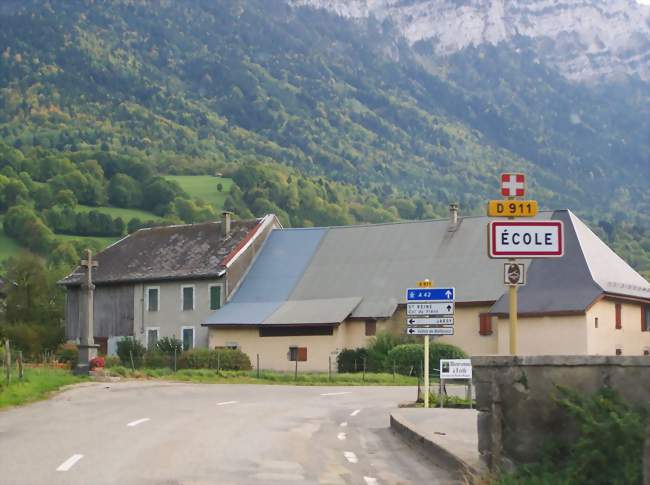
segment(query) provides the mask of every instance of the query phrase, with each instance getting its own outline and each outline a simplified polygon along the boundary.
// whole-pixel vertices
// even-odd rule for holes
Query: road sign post
[[[407,311],[407,335],[424,335],[424,403],[425,409],[429,407],[430,388],[429,383],[430,376],[429,367],[430,335],[453,335],[455,288],[432,288],[432,283],[429,279],[418,282],[417,288],[410,288],[406,290]]]

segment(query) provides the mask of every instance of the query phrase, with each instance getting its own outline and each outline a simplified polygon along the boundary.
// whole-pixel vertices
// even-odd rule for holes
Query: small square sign
[[[521,173],[503,173],[501,176],[501,194],[505,197],[523,197],[525,194],[526,184],[525,175]]]

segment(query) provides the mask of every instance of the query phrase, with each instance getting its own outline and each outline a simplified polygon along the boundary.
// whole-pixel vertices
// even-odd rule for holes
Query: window
[[[366,320],[365,323],[365,336],[372,336],[376,335],[376,328],[377,324],[376,320]]]
[[[650,331],[650,304],[644,304],[642,305],[641,306],[641,331]]]
[[[622,329],[622,310],[621,305],[622,304],[619,303],[615,304],[615,328],[618,329]]]
[[[147,327],[146,336],[146,346],[148,350],[154,349],[159,339],[159,327]]]
[[[210,310],[216,310],[221,308],[221,285],[209,285],[210,299]]]
[[[182,306],[182,311],[189,311],[194,310],[195,305],[194,298],[194,286],[181,286]]]
[[[616,355],[618,356],[622,355],[622,348],[616,348]]]
[[[194,327],[188,327],[184,326],[182,329],[182,340],[183,350],[186,351],[191,349],[195,347],[195,334]]]
[[[155,312],[159,311],[159,307],[160,289],[157,287],[148,287],[147,290],[147,311],[151,312]]]
[[[491,315],[487,314],[479,314],[479,334],[483,336],[488,336],[493,334],[492,326],[492,319]]]
[[[645,350],[644,348],[643,355],[645,356],[649,356],[650,354],[650,349],[646,348]]]
[[[595,328],[598,328],[599,322],[598,316],[597,318],[596,316],[594,320]]]
[[[297,361],[302,362],[307,361],[307,347],[301,347],[293,346],[289,348],[289,352],[288,356],[290,361]]]
[[[239,348],[239,344],[236,342],[226,342],[225,347],[227,349],[234,350],[238,350]]]

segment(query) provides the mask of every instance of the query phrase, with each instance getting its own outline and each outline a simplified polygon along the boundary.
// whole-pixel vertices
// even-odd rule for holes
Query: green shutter
[[[219,309],[221,306],[221,286],[212,286],[210,289],[210,309],[213,310]]]

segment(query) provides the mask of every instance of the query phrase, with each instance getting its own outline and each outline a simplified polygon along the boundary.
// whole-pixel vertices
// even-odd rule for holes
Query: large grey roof
[[[405,303],[405,289],[423,278],[431,278],[436,286],[456,287],[456,299],[458,303],[496,302],[491,310],[495,313],[507,313],[507,299],[501,298],[505,291],[503,280],[504,259],[490,259],[487,254],[487,217],[466,217],[453,227],[448,220],[423,221],[316,229],[275,230],[260,253],[249,274],[233,299],[209,318],[207,324],[249,323],[254,324],[333,323],[348,318],[380,318],[392,316],[398,305]],[[552,259],[522,260],[527,266],[527,285],[520,288],[520,313],[540,313],[584,311],[602,292],[614,292],[603,284],[609,281],[616,282],[617,293],[650,298],[650,285],[615,254],[572,213],[565,211],[539,212],[537,219],[558,219],[564,221],[566,242],[565,257]]]
[[[138,281],[193,278],[217,277],[223,273],[222,261],[231,255],[251,232],[259,226],[262,220],[235,221],[231,223],[231,231],[229,236],[224,235],[221,222],[214,222],[149,228],[138,230],[97,254],[98,267],[93,272],[93,282],[101,284]],[[65,285],[78,285],[83,282],[85,271],[83,267],[78,267],[60,282]]]

